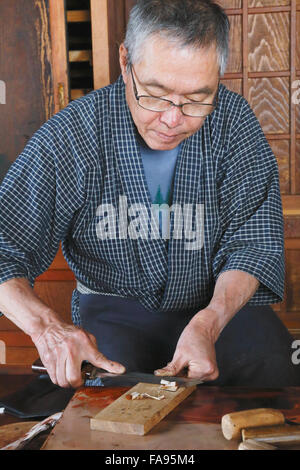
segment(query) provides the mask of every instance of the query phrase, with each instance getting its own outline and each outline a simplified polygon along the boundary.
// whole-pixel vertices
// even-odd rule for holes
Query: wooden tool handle
[[[287,424],[282,425],[262,427],[247,429],[242,430],[242,437],[244,441],[250,439],[254,439],[260,442],[262,441],[268,443],[282,446],[287,445],[289,446],[294,445],[300,445],[300,426],[291,426]]]
[[[269,426],[282,424],[285,422],[285,418],[283,414],[278,410],[269,408],[262,408],[258,409],[254,409],[231,413],[223,416],[221,423],[222,431],[224,436],[227,440],[240,439],[241,437],[241,430],[244,429],[263,426]]]
[[[263,442],[257,442],[256,440],[252,439],[248,439],[239,444],[238,450],[276,450],[278,449],[274,446]]]
[[[91,375],[94,369],[94,366],[86,361],[85,360],[82,364],[81,369],[81,373],[83,381],[87,380],[91,378]],[[32,365],[31,367],[32,371],[38,374],[44,375],[48,375],[47,369],[46,368],[43,364],[40,358],[38,358]]]

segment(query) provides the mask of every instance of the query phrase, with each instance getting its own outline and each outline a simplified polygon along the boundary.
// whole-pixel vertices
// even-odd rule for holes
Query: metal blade
[[[172,382],[175,381],[179,386],[187,387],[197,385],[203,383],[203,380],[189,378],[185,376],[157,376],[153,374],[140,372],[126,372],[123,374],[116,374],[108,372],[103,369],[97,368],[88,362],[84,361],[82,365],[82,375],[84,380],[93,380],[97,378],[100,378],[105,386],[128,386],[137,384],[139,382],[160,384],[162,379]],[[42,363],[40,359],[37,359],[32,365],[32,370],[37,373],[42,374],[47,374],[47,369]]]
[[[157,376],[153,374],[145,373],[136,371],[134,372],[126,372],[123,374],[116,374],[110,373],[101,369],[93,368],[90,374],[87,372],[88,379],[101,378],[103,384],[108,385],[110,384],[115,386],[118,385],[130,385],[135,384],[139,382],[147,383],[160,384],[162,379],[172,382],[175,381],[179,386],[187,387],[197,385],[203,383],[203,381],[199,379],[194,379],[182,376]]]

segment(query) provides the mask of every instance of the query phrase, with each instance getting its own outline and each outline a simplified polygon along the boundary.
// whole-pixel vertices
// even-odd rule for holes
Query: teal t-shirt
[[[140,146],[141,152],[145,175],[152,201],[152,203],[160,206],[166,203],[170,208],[172,204],[174,178],[177,159],[181,148],[181,145],[172,150],[160,151],[150,149],[144,142],[140,142]],[[168,208],[166,207],[164,208],[160,208],[157,212],[160,230],[160,235],[164,238],[168,238],[169,223]]]

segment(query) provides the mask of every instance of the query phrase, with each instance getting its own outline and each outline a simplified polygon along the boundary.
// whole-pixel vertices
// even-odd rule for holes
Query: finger
[[[87,359],[96,367],[102,368],[112,373],[123,374],[126,370],[126,368],[121,364],[117,362],[113,361],[110,360],[95,348],[94,347]]]
[[[51,357],[48,358],[48,355],[40,355],[42,363],[43,363],[46,368],[48,374],[52,382],[56,385],[58,384],[56,372],[56,360]]]
[[[176,376],[183,368],[184,370],[185,365],[183,365],[179,362],[173,361],[169,363],[164,367],[160,369],[155,370],[154,373],[157,376]]]
[[[69,355],[66,362],[66,377],[67,381],[71,387],[75,389],[81,387],[84,383],[81,370],[81,365],[78,361],[74,359],[72,355]]]
[[[60,387],[64,388],[68,388],[71,386],[70,385],[67,380],[66,375],[66,357],[64,356],[60,356],[56,363],[56,371],[57,383]]]

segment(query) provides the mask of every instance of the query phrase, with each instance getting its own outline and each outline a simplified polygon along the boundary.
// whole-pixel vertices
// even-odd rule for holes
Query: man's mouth
[[[166,134],[156,131],[154,131],[160,139],[167,141],[171,141],[178,137],[178,134],[170,135]]]

